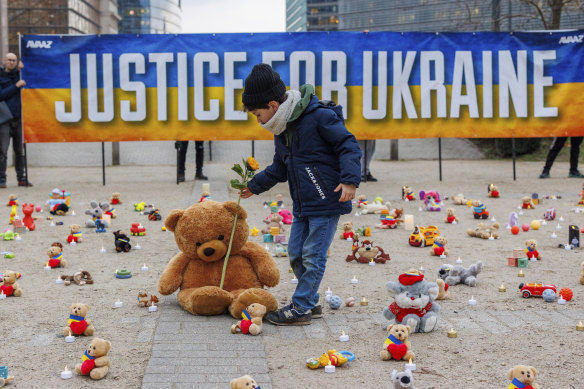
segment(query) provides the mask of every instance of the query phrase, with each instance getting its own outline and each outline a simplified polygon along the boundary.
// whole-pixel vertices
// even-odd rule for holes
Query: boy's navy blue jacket
[[[288,181],[293,204],[293,214],[297,217],[349,214],[352,208],[351,201],[339,202],[342,191],[334,192],[335,188],[341,183],[359,186],[361,169],[360,164],[361,152],[355,137],[345,127],[340,106],[326,107],[319,103],[319,99],[312,93],[312,86],[302,86],[300,90],[302,94],[302,99],[297,106],[303,103],[307,106],[298,117],[293,113],[286,130],[282,134],[275,136],[275,153],[272,164],[256,175],[248,184],[248,189],[255,194],[259,194],[272,188],[276,183]]]
[[[14,117],[21,117],[21,107],[20,88],[16,87],[16,83],[20,80],[20,71],[16,70],[16,69],[9,72],[6,72],[4,68],[0,68],[0,101],[5,101]]]

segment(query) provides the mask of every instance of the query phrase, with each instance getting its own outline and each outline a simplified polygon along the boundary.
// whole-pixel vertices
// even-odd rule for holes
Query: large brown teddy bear
[[[180,288],[178,295],[179,304],[186,310],[194,314],[203,315],[219,315],[227,309],[234,318],[240,318],[243,309],[253,303],[259,303],[265,306],[268,312],[277,310],[277,301],[271,293],[263,289],[264,286],[273,287],[279,283],[280,275],[276,262],[263,247],[247,240],[249,228],[246,222],[247,214],[243,208],[237,209],[237,203],[229,201],[224,203],[209,200],[193,205],[185,210],[177,209],[172,211],[165,221],[166,228],[174,234],[177,245],[181,252],[171,259],[159,279],[158,292],[164,295],[170,295]],[[238,217],[233,242],[227,267],[223,289],[219,289],[224,259],[228,248],[233,222],[237,211]]]

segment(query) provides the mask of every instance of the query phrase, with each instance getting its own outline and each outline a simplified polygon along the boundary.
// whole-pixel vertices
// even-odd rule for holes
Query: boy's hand
[[[344,202],[352,200],[355,198],[356,188],[357,187],[353,184],[346,184],[340,183],[333,192],[337,192],[342,189],[342,193],[339,202]]]
[[[248,198],[254,195],[247,187],[240,191],[241,197],[244,199]]]

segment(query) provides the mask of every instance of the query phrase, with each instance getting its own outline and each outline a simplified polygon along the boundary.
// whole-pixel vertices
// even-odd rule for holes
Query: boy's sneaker
[[[317,319],[322,318],[322,306],[319,304],[318,303],[311,311],[311,318],[313,319]]]
[[[276,311],[270,312],[266,315],[266,320],[273,324],[283,326],[290,326],[307,325],[311,324],[311,320],[312,316],[310,311],[306,313],[303,313],[299,311],[294,307],[293,303],[283,307]]]
[[[577,170],[573,171],[570,171],[569,173],[569,177],[574,178],[584,178],[584,175]]]
[[[544,171],[540,174],[539,178],[542,179],[549,178],[550,176],[550,175],[549,171]]]

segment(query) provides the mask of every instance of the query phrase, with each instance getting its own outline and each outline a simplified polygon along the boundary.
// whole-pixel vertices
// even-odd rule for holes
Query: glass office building
[[[135,34],[144,33],[156,33],[160,34],[167,33],[181,33],[181,0],[118,0],[119,12],[122,19],[119,24],[119,33],[131,33]]]
[[[307,31],[332,31],[339,30],[340,18],[340,9],[339,7],[343,0],[306,0],[306,8],[307,14],[306,18],[307,22]]]
[[[306,24],[307,18],[306,5],[306,0],[286,0],[286,31],[294,32],[305,31],[307,30]]]

